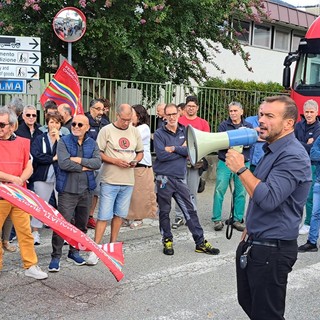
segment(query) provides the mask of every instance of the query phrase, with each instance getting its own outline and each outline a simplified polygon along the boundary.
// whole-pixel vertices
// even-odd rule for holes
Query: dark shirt
[[[156,158],[154,164],[154,172],[158,175],[165,175],[183,179],[186,173],[187,157],[188,155],[186,146],[182,146],[185,141],[185,127],[179,124],[177,129],[175,133],[169,130],[164,126],[156,131],[154,134],[154,146],[156,154]],[[165,146],[175,146],[175,151],[172,153],[165,151]]]
[[[311,174],[311,166],[310,159],[306,151],[296,138],[293,132],[264,147],[266,152],[256,168],[254,175],[261,180],[255,189],[252,197],[249,202],[247,212],[246,223],[248,235],[256,239],[263,239],[292,240],[297,239],[304,206],[310,189],[312,179]]]
[[[314,141],[319,137],[320,133],[320,123],[317,119],[313,124],[307,124],[306,120],[304,119],[303,119],[295,125],[295,129],[294,132],[296,137],[305,148],[309,155],[311,149],[313,145],[313,143],[309,144],[307,144],[308,139],[313,137]]]
[[[243,127],[249,128],[253,128],[254,127],[250,124],[252,123],[246,122],[242,117],[240,124],[234,124],[230,118],[230,117],[225,121],[224,121],[220,124],[218,128],[218,132],[223,132],[231,130],[235,130],[240,128]],[[245,159],[246,162],[250,160],[250,151],[251,147],[248,147],[244,146],[242,154],[244,155]],[[228,149],[223,149],[225,150],[219,150],[218,152],[218,156],[219,160],[221,160],[225,162],[226,152],[227,154]]]
[[[24,121],[18,126],[18,128],[15,132],[16,135],[22,137],[29,139],[31,142],[32,143],[37,136],[42,134],[42,131],[38,128],[40,128],[40,124],[36,123],[34,125],[34,129],[35,129],[33,133],[31,133],[30,129],[26,124]]]
[[[81,145],[77,144],[78,149],[77,152],[77,157],[82,158],[81,165],[71,160],[70,159],[70,155],[64,142],[60,139],[58,143],[57,149],[58,159],[59,165],[61,169],[69,172],[64,192],[79,194],[83,193],[84,191],[88,189],[88,180],[87,176],[86,171],[82,171],[83,166],[93,170],[98,170],[101,165],[101,160],[100,151],[97,144],[91,140],[91,141],[95,143],[95,149],[92,158],[83,158],[83,144]]]
[[[70,132],[71,134],[71,125],[73,121],[73,117],[71,117],[68,121],[64,123],[63,127],[67,128]]]
[[[89,137],[90,137],[95,140],[97,139],[98,134],[102,127],[103,127],[109,124],[110,122],[104,117],[102,117],[100,121],[97,121],[91,116],[90,112],[85,113],[89,121],[90,128],[88,132]]]

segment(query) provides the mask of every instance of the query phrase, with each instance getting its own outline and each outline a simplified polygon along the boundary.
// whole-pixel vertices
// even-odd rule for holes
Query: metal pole
[[[70,42],[68,42],[68,61],[70,64],[71,66],[72,64],[72,43]]]

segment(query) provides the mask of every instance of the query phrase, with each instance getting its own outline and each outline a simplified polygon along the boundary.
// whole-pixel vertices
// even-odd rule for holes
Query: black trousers
[[[297,241],[281,241],[277,247],[273,247],[258,245],[253,245],[249,251],[247,257],[247,265],[245,269],[240,269],[240,256],[246,251],[250,244],[243,241],[238,246],[236,254],[236,264],[237,280],[238,300],[239,303],[250,319],[259,320],[271,320],[284,319],[286,292],[288,275],[292,270],[297,258]]]
[[[66,220],[66,221],[71,222],[74,217],[74,222],[72,222],[77,228],[85,233],[87,232],[86,226],[88,221],[92,200],[92,193],[87,190],[81,194],[74,194],[63,192],[58,194],[58,210],[61,214]],[[53,232],[52,237],[52,248],[53,250],[51,256],[53,258],[61,258],[64,241],[57,233]],[[80,251],[73,247],[69,246],[70,252]]]

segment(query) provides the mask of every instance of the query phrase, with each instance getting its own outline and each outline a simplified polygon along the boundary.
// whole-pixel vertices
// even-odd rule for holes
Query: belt
[[[143,164],[137,163],[135,167],[142,167],[147,168],[151,168],[152,166],[145,165]]]
[[[247,241],[249,245],[257,245],[271,247],[281,247],[292,246],[297,244],[297,240],[264,240],[258,239],[252,240],[254,239],[250,239]]]

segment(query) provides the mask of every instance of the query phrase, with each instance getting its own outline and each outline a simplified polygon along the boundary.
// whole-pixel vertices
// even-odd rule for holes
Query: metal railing
[[[123,103],[129,103],[130,105],[141,104],[147,108],[150,114],[153,128],[155,127],[156,115],[156,106],[160,103],[173,103],[178,104],[185,101],[186,97],[190,95],[197,95],[200,107],[198,115],[208,121],[211,127],[211,131],[215,132],[220,122],[228,118],[228,111],[227,106],[232,101],[239,101],[244,107],[244,115],[249,116],[257,113],[257,109],[264,97],[277,94],[273,92],[250,91],[197,86],[177,85],[169,83],[157,83],[133,81],[79,76],[81,91],[81,96],[84,110],[88,111],[90,101],[94,98],[108,98],[111,104],[110,117],[113,120],[115,116],[115,107]],[[18,95],[28,104],[34,104],[36,107],[39,103],[40,92],[38,95]],[[7,94],[5,95],[0,95],[0,101],[1,105],[7,104],[14,95]],[[53,74],[46,74],[45,81],[47,85]]]

